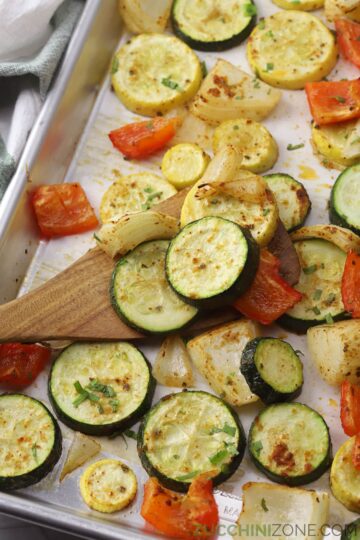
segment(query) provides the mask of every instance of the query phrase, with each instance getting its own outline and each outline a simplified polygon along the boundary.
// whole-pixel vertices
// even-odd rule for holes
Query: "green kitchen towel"
[[[39,52],[29,59],[14,61],[0,62],[0,77],[17,77],[27,75],[33,75],[39,79],[39,88],[41,100],[44,100],[58,65],[67,45],[84,6],[84,0],[65,0],[59,7],[54,14],[50,22],[52,29],[53,29],[48,40]],[[17,163],[20,155],[16,156],[10,155],[7,150],[4,141],[0,134],[0,201],[16,169]],[[29,127],[24,126],[24,119],[19,116],[14,114],[11,123],[11,132],[16,134],[16,129],[22,130],[26,129],[29,132],[36,118],[37,109],[29,123]],[[17,99],[21,99],[21,95]]]

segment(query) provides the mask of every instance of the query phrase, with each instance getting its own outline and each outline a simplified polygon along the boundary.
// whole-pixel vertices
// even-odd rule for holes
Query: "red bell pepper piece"
[[[345,18],[335,19],[335,26],[337,35],[337,39],[340,51],[342,55],[360,69],[360,24]]]
[[[51,354],[50,349],[34,344],[6,343],[0,345],[0,383],[15,389],[26,387],[31,384],[49,361]]]
[[[149,120],[126,125],[109,133],[109,137],[114,147],[118,149],[125,156],[130,159],[143,159],[155,153],[160,150],[172,139],[176,132],[176,129],[179,124],[179,118],[165,118],[157,117]]]
[[[342,279],[342,298],[345,309],[355,318],[360,318],[360,255],[353,251],[350,251],[347,256]]]
[[[360,118],[360,79],[345,81],[325,81],[310,83],[306,83],[305,88],[308,101],[313,118],[318,125],[325,125],[353,119]]]
[[[254,281],[248,290],[234,303],[234,307],[244,315],[265,325],[270,324],[277,319],[301,300],[302,294],[289,285],[281,276],[279,272],[280,265],[280,261],[266,249],[262,249],[260,255],[260,263]]]
[[[340,414],[342,426],[345,433],[349,436],[357,435],[360,431],[360,386],[353,384],[346,380],[341,384],[341,395]]]

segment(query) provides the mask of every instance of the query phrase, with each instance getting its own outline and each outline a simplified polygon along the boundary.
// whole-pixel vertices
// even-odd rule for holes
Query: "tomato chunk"
[[[346,380],[341,384],[341,398],[340,413],[342,426],[345,433],[349,436],[357,435],[360,431],[360,386],[353,384]]]
[[[141,510],[142,517],[159,531],[169,537],[192,540],[196,538],[203,539],[209,538],[214,534],[219,521],[218,508],[212,492],[212,482],[208,474],[202,474],[193,480],[186,495],[181,495],[170,490],[163,488],[156,478],[150,478],[146,483],[144,489],[144,498]]]
[[[360,255],[351,250],[347,256],[342,279],[342,299],[346,310],[355,318],[360,318]]]
[[[69,184],[64,182],[63,184],[45,185],[38,187],[32,195],[32,202],[40,230],[45,237],[62,236],[70,235],[80,233],[91,230],[97,227],[98,221],[82,187],[77,183]]]
[[[0,384],[14,388],[24,388],[32,383],[43,369],[49,360],[51,355],[50,349],[34,344],[6,343],[0,345]]]
[[[280,262],[277,258],[266,249],[262,249],[260,255],[260,263],[254,281],[248,290],[234,303],[234,307],[244,315],[265,325],[270,324],[277,319],[302,299],[302,294],[290,286],[281,276],[279,272]]]
[[[155,153],[164,147],[174,136],[179,122],[179,118],[173,118],[169,119],[158,117],[150,120],[126,125],[109,133],[109,137],[113,145],[117,149],[128,158],[133,159],[140,159],[145,158]]]
[[[339,46],[340,51],[342,55],[360,69],[360,24],[357,23],[348,19],[335,19],[335,26],[337,35],[337,39]]]
[[[352,119],[360,118],[360,79],[346,81],[337,81],[333,82],[327,81],[308,83],[305,86],[308,101],[312,115],[316,123],[320,125],[324,125],[341,122]]]
[[[354,466],[357,470],[360,470],[360,433],[358,433],[356,437],[355,442],[352,453],[352,462]]]

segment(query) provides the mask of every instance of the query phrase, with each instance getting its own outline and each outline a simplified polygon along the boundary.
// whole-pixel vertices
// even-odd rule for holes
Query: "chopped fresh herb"
[[[209,461],[214,465],[218,465],[227,458],[229,457],[229,453],[227,449],[222,449],[224,450],[221,450],[209,457]]]
[[[94,233],[93,236],[96,241],[102,243],[102,241],[96,233]]]
[[[305,146],[304,143],[299,143],[301,144],[292,145],[294,144],[288,144],[287,146],[287,150],[289,151],[293,151],[304,147]]]
[[[201,65],[201,69],[203,77],[204,79],[207,75],[208,73],[208,71],[205,61],[203,61],[199,64]]]
[[[274,68],[274,64],[272,63],[267,63],[266,66],[266,71],[268,72],[273,70]]]
[[[321,313],[320,309],[316,306],[312,308],[312,312],[313,311],[315,315],[320,315]]]
[[[268,215],[270,213],[270,209],[269,208],[265,208],[262,213],[264,217]]]
[[[329,313],[327,314],[326,315],[325,319],[327,323],[328,324],[334,324],[334,320],[331,314]]]
[[[195,471],[188,473],[184,475],[177,477],[176,480],[182,482],[189,480],[193,478],[199,474],[199,471]]]
[[[79,381],[76,381],[74,384],[74,386],[77,392],[81,394],[86,393],[85,389],[84,389]]]
[[[264,34],[272,39],[274,39],[274,35],[272,31],[273,30],[270,30]]]
[[[326,300],[326,304],[328,304],[328,305],[333,303],[334,302],[336,298],[336,294],[332,293],[330,293],[327,298]]]
[[[342,96],[333,96],[334,99],[340,103],[346,103],[346,98],[345,98]]]
[[[120,403],[119,404],[119,400],[110,400],[110,403],[109,401],[111,408],[112,406],[112,410],[114,413],[118,411]]]
[[[88,392],[88,399],[93,402],[98,402],[100,398],[95,394],[91,392]]]
[[[255,78],[254,80],[253,78],[253,84],[254,88],[258,89],[259,87],[260,89],[260,83],[259,79]]]
[[[257,9],[255,5],[251,3],[247,4],[244,4],[244,15],[250,17],[255,16],[257,13]]]
[[[98,403],[97,406],[100,414],[104,414],[104,412],[105,412],[103,407],[101,403]]]
[[[239,126],[238,125],[234,125],[233,128],[235,130],[239,130]]]
[[[153,188],[149,186],[149,187],[144,188],[144,192],[147,193],[151,193],[153,192]]]
[[[266,512],[270,511],[269,510],[266,504],[266,502],[264,498],[262,498],[261,501],[261,505],[262,509]]]
[[[118,266],[120,266],[126,264],[127,264],[128,260],[127,262],[127,259],[123,258],[121,259],[120,259],[118,263],[117,262]]]
[[[322,294],[323,291],[320,289],[316,289],[313,296],[313,300],[317,301],[318,300],[321,298]]]
[[[303,270],[304,274],[308,275],[313,273],[317,270],[318,266],[315,264],[308,267],[303,268]]]
[[[88,399],[88,394],[87,392],[83,394],[82,394],[73,401],[73,404],[76,409],[81,403]]]
[[[161,84],[162,84],[167,87],[174,90],[181,91],[180,85],[176,82],[172,80],[171,79],[170,77],[166,77],[161,80]]]
[[[124,435],[137,441],[138,436],[136,432],[130,429],[126,429],[124,432]]]
[[[37,449],[37,445],[34,443],[31,449],[33,457],[36,462],[38,461]]]
[[[210,435],[223,432],[233,437],[236,435],[236,428],[225,423],[225,425],[221,428],[213,427],[210,431],[209,433]]]
[[[258,28],[261,30],[263,30],[265,27],[266,26],[265,19],[261,19],[258,24]]]
[[[258,456],[259,456],[262,449],[263,449],[263,445],[261,441],[257,441],[252,444],[252,449],[256,454]]]
[[[111,74],[117,73],[119,65],[119,61],[117,56],[114,56],[113,61],[112,59]]]
[[[176,460],[180,459],[180,456],[178,454],[174,454],[173,457],[173,459],[177,459]]]

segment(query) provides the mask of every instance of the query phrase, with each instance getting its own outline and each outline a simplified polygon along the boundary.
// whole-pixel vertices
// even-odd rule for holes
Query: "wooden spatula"
[[[111,275],[114,268],[114,261],[97,247],[92,249],[67,269],[56,276],[43,285],[20,298],[0,306],[0,341],[38,342],[56,340],[123,340],[145,337],[124,324],[116,314],[110,304],[109,287]],[[205,328],[240,317],[239,313],[230,308],[206,315],[192,327],[193,330]],[[188,190],[186,189],[153,208],[159,211],[179,218],[182,204]],[[285,231],[287,244],[284,248],[284,253],[294,251],[290,240]]]

